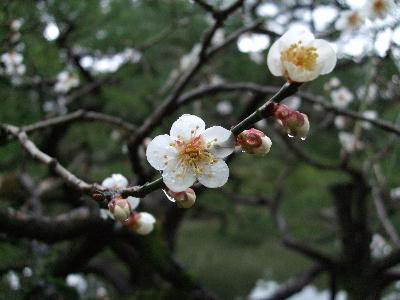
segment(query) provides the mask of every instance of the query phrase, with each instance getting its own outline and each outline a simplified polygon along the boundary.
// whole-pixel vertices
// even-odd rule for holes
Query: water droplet
[[[290,138],[293,138],[294,136],[290,134],[288,134],[289,139]]]
[[[306,137],[301,137],[301,140],[304,141],[306,140]]]
[[[171,202],[175,202],[175,199],[168,194],[163,188],[162,190],[169,201],[170,200]]]

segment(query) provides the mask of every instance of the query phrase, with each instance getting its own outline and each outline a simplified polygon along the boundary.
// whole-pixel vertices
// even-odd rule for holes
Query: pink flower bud
[[[152,232],[154,228],[155,218],[149,213],[145,212],[141,212],[139,213],[135,212],[130,215],[130,216],[124,223],[124,225],[133,230],[137,233],[141,235],[146,235]]]
[[[131,215],[131,211],[132,209],[130,204],[128,200],[126,199],[115,198],[110,201],[110,202],[108,206],[109,210],[113,215],[115,219],[121,222],[126,221],[129,217]]]
[[[309,131],[310,126],[309,121],[307,115],[295,110],[290,109],[290,108],[283,104],[278,104],[275,108],[275,114],[274,112],[275,117],[278,121],[284,128],[288,134],[288,135],[301,138],[302,139],[306,138]]]
[[[254,128],[248,129],[250,130],[245,130],[237,136],[237,145],[241,146],[244,152],[260,156],[267,154],[270,150],[272,143],[269,137],[268,137],[261,131]]]
[[[171,197],[175,199],[178,207],[183,208],[189,208],[193,206],[196,200],[196,195],[193,189],[189,188],[182,192],[173,192],[172,190],[168,190],[167,192]]]

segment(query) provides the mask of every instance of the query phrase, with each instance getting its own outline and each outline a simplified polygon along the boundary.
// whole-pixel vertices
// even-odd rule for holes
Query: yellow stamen
[[[197,174],[203,174],[204,170],[202,166],[208,164],[213,163],[217,160],[211,152],[205,147],[210,148],[212,143],[205,144],[203,138],[200,136],[192,138],[188,141],[182,141],[178,146],[178,161],[180,165],[185,168],[189,167]]]
[[[384,7],[384,1],[382,0],[376,0],[375,2],[374,0],[373,6],[373,10],[376,12],[380,12]]]
[[[315,66],[318,55],[316,52],[317,49],[315,47],[307,46],[302,46],[302,41],[297,42],[292,44],[288,49],[281,52],[281,61],[287,61],[292,63],[303,70],[308,70],[308,71],[312,70]]]

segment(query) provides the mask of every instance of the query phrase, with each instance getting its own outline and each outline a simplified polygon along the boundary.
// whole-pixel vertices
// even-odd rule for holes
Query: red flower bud
[[[252,154],[261,156],[267,154],[270,150],[272,143],[269,137],[268,137],[261,131],[254,128],[250,128],[252,129],[245,130],[237,136],[236,144],[242,147],[243,151]]]
[[[274,112],[275,117],[278,121],[285,129],[289,136],[300,137],[301,139],[305,139],[308,133],[310,127],[308,117],[304,114],[298,111],[293,110],[283,104],[278,104],[275,108],[275,114]]]

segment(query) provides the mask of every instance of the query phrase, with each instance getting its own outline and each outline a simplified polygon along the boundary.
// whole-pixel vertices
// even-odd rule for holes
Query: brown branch
[[[400,237],[396,229],[390,221],[380,195],[380,192],[378,188],[373,188],[372,193],[376,210],[377,214],[378,217],[386,231],[389,236],[394,244],[398,247],[400,247]]]
[[[84,273],[88,273],[95,274],[101,277],[112,285],[119,294],[128,296],[128,295],[134,293],[134,289],[125,277],[125,274],[120,271],[115,265],[114,261],[110,261],[100,260],[102,261],[91,262],[86,266],[82,269],[80,271]]]
[[[300,253],[313,260],[317,261],[322,264],[329,266],[334,265],[333,261],[329,257],[329,256],[303,243],[292,238],[292,237],[287,236],[283,238],[283,241],[284,245]]]
[[[216,12],[213,6],[209,4],[202,0],[194,0],[195,4],[196,3],[204,9],[209,12],[213,14]]]
[[[289,281],[283,286],[276,290],[272,295],[267,297],[265,300],[281,300],[286,299],[291,296],[299,292],[306,286],[316,277],[324,271],[323,266],[317,264],[312,267],[306,271],[300,274],[295,278]]]
[[[104,249],[112,238],[112,226],[104,227],[101,231],[96,231],[89,233],[91,234],[86,233],[84,238],[81,242],[73,241],[70,248],[66,251],[61,252],[58,258],[54,263],[52,267],[52,272],[55,276],[59,276],[63,277],[71,273],[77,272],[84,267],[90,260]]]
[[[215,299],[215,296],[197,282],[183,269],[181,265],[172,258],[165,244],[157,240],[153,239],[140,237],[133,234],[128,230],[119,230],[120,237],[125,239],[129,243],[125,246],[131,245],[130,246],[137,250],[141,260],[142,259],[147,263],[165,280],[171,283],[174,287],[183,292],[190,295],[190,299],[209,300]],[[125,251],[134,251],[129,247],[125,247]]]
[[[87,234],[92,231],[93,232],[102,231],[104,226],[107,226],[107,222],[94,215],[86,208],[79,208],[68,213],[57,216],[53,218],[33,216],[28,214],[10,209],[6,209],[0,210],[0,232],[8,235],[6,236],[13,237],[28,238],[35,239],[49,243],[54,243],[59,241],[66,240]]]
[[[135,132],[136,128],[135,126],[117,117],[98,112],[81,110],[77,110],[77,111],[61,116],[45,120],[29,125],[24,126],[20,129],[28,133],[28,132],[44,128],[74,121],[79,120],[99,121],[103,121],[112,124],[132,133]]]
[[[215,94],[222,91],[238,91],[236,90],[257,92],[265,94],[270,94],[278,92],[280,87],[261,85],[249,82],[239,82],[237,83],[226,83],[204,86],[190,91],[180,97],[177,102],[180,105],[186,104],[197,99],[211,94]],[[307,92],[299,91],[297,94],[305,100],[314,104],[320,104],[325,109],[333,112],[337,114],[368,122],[386,131],[400,135],[400,127],[397,126],[390,122],[378,119],[370,119],[364,116],[363,114],[349,110],[341,109],[335,107],[328,102],[319,99],[313,95]]]
[[[47,166],[52,171],[62,178],[66,182],[82,191],[88,192],[93,190],[93,185],[89,184],[86,182],[80,179],[73,174],[60,164],[55,158],[51,157],[37,148],[37,147],[27,136],[26,132],[22,131],[18,127],[10,125],[4,124],[0,124],[0,128],[2,128],[8,133],[17,138],[24,149],[35,159]]]

